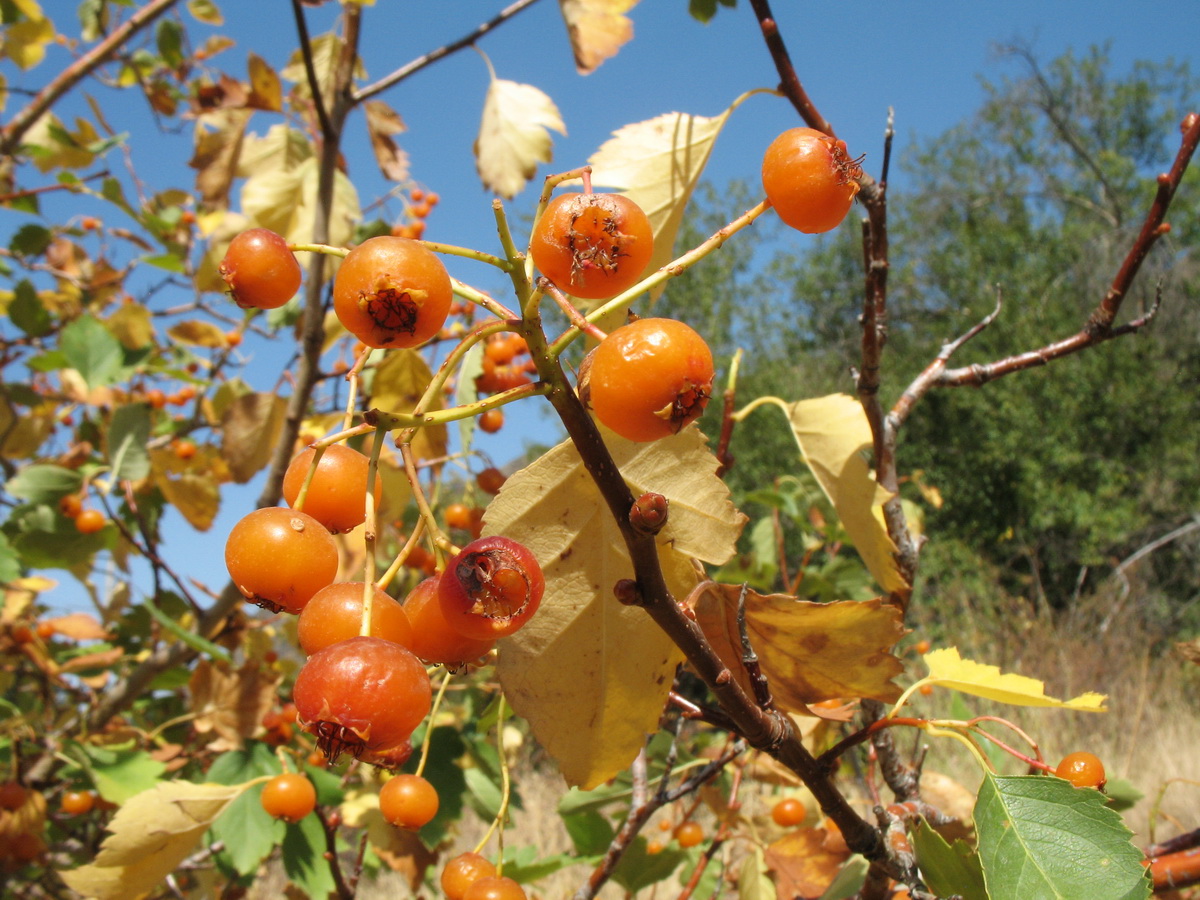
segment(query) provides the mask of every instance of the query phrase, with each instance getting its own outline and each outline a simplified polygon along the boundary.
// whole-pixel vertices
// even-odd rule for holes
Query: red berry
[[[304,513],[280,507],[267,507],[253,511],[238,522],[231,531],[226,543],[225,558],[229,574],[243,595],[256,604],[272,611],[298,613],[315,593],[332,582],[338,567],[337,547],[330,533],[316,520]]]
[[[261,796],[262,807],[271,816],[290,823],[296,823],[313,811],[316,805],[316,791],[311,781],[303,775],[294,773],[284,773],[274,777],[264,786]]]
[[[243,308],[273,309],[282,306],[292,298],[300,287],[302,271],[294,255],[281,236],[265,228],[255,228],[241,233],[233,239],[218,270],[229,288],[235,302]]]
[[[404,829],[415,830],[421,828],[436,816],[439,805],[439,797],[433,786],[423,777],[412,774],[400,774],[385,782],[380,791],[379,797],[380,809],[385,819],[391,824]]]
[[[450,277],[439,258],[418,241],[385,235],[366,240],[351,251],[343,261],[336,277],[334,287],[335,312],[342,324],[366,345],[377,348],[410,348],[423,343],[438,333],[447,318],[453,295]]]
[[[544,590],[544,575],[534,555],[523,545],[504,537],[494,536],[473,541],[448,563],[439,583],[439,601],[442,613],[450,627],[471,638],[479,640],[494,640],[511,634],[524,625],[539,607]]]
[[[552,200],[535,226],[531,240],[530,253],[537,268],[563,292],[586,299],[602,299],[614,296],[635,284],[648,264],[653,251],[653,232],[647,216],[635,203],[623,194],[564,194]]]
[[[480,658],[488,653],[494,644],[493,640],[479,640],[467,637],[451,627],[442,611],[439,599],[439,577],[432,577],[424,580],[411,592],[405,601],[404,608],[413,629],[412,652],[426,662],[457,666]]]
[[[601,342],[592,355],[587,377],[587,396],[596,416],[602,423],[623,437],[636,441],[651,441],[674,434],[701,415],[711,395],[714,370],[711,352],[702,337],[687,325],[671,319],[649,318],[641,319],[616,329]]]
[[[805,233],[818,233],[833,230],[845,217],[859,188],[856,179],[862,176],[861,166],[849,157],[844,142],[811,128],[793,128],[778,136],[767,149],[762,166],[762,181],[765,192],[782,220],[791,227]]]
[[[476,483],[481,490],[488,494],[497,494],[507,479],[507,478],[500,469],[494,467],[490,467],[478,473],[476,477]]]
[[[16,781],[0,783],[0,809],[7,810],[14,810],[24,805],[28,797],[28,790]]]
[[[316,737],[318,747],[334,762],[343,751],[361,758],[365,750],[385,755],[405,744],[413,731],[429,712],[431,705],[431,687],[424,665],[406,648],[380,638],[358,636],[329,646],[310,657],[299,672],[293,690],[293,697],[304,728]]]
[[[297,637],[305,653],[310,656],[333,644],[361,634],[364,592],[364,582],[339,582],[321,589],[314,595],[301,612],[297,624]],[[401,604],[376,586],[373,591],[370,635],[411,648],[413,638],[411,625]]]
[[[458,855],[447,862],[440,876],[440,887],[448,900],[462,900],[469,887],[476,881],[485,877],[494,877],[496,870],[494,865],[479,853],[469,852]]]

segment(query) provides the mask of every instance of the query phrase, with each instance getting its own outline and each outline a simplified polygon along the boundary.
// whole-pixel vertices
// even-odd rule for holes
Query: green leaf
[[[774,883],[770,877],[762,849],[757,844],[743,860],[739,873],[737,884],[737,892],[738,900],[777,900],[778,894]]]
[[[54,321],[29,280],[22,280],[15,287],[14,296],[8,307],[8,315],[12,322],[25,333],[34,336],[42,336],[49,332]]]
[[[147,447],[151,425],[148,405],[143,403],[124,404],[114,411],[108,437],[108,452],[114,478],[136,481],[145,478],[150,472],[150,459]]]
[[[484,342],[481,341],[472,347],[464,357],[458,378],[454,401],[456,406],[465,406],[479,399],[474,380],[483,372]],[[458,420],[462,453],[469,453],[475,428],[476,416]]]
[[[9,249],[15,256],[38,256],[45,252],[52,240],[53,236],[49,230],[42,226],[34,224],[26,224],[16,231],[9,243]]]
[[[64,496],[78,491],[83,484],[83,475],[77,470],[50,464],[35,464],[21,470],[7,482],[5,489],[10,495],[36,503],[55,503]]]
[[[861,856],[855,855],[849,859],[819,900],[846,900],[859,894],[864,884],[869,867],[866,859]]]
[[[142,262],[173,273],[184,274],[186,271],[185,262],[177,254],[164,254],[146,257],[142,257]]]
[[[614,828],[607,818],[595,810],[586,809],[563,817],[564,825],[577,853],[581,855],[596,855],[605,852],[611,843],[615,833]]]
[[[563,854],[558,854],[551,856],[543,856],[543,850],[533,846],[524,846],[513,851],[506,858],[503,871],[504,875],[522,884],[531,883],[568,867],[583,862],[579,858]]]
[[[223,24],[223,17],[219,9],[212,0],[188,0],[187,7],[192,16],[202,23],[217,26]]]
[[[123,356],[120,342],[101,322],[89,315],[85,315],[66,326],[61,333],[60,348],[71,367],[77,370],[90,387],[104,386],[117,379],[123,367]]]
[[[1137,788],[1130,780],[1122,778],[1112,778],[1107,781],[1105,792],[1108,798],[1106,805],[1115,812],[1122,812],[1131,808],[1144,797],[1144,793]]]
[[[19,557],[5,535],[0,532],[0,583],[8,583],[20,577],[22,571]]]
[[[327,848],[325,834],[319,819],[314,815],[307,815],[299,823],[287,825],[281,849],[285,872],[291,882],[314,898],[325,898],[336,889],[329,864],[324,857]]]
[[[958,894],[965,900],[989,900],[985,885],[979,856],[967,842],[958,839],[952,846],[922,818],[912,833],[913,844],[921,871],[930,889],[938,894],[947,896]]]
[[[465,751],[466,747],[457,728],[449,726],[437,726],[430,736],[430,746],[423,775],[438,792],[439,806],[436,816],[420,830],[420,836],[427,846],[436,846],[450,836],[451,830],[461,818],[467,786],[463,770],[457,762]]]
[[[132,749],[116,749],[86,746],[82,749],[88,758],[87,766],[97,790],[104,799],[113,803],[120,804],[137,794],[154,787],[167,768],[164,764],[153,759],[144,751]]]
[[[647,853],[648,842],[645,837],[639,835],[630,845],[613,872],[613,880],[632,894],[670,876],[688,854],[674,844],[654,854]]]
[[[991,900],[1028,900],[1031,896],[1048,900],[1136,900],[1148,897],[1151,887],[1141,863],[1143,855],[1131,842],[1132,835],[1115,812],[1104,806],[1104,796],[1093,789],[1077,789],[1061,779],[1038,776],[995,776],[989,773],[981,785],[974,814],[985,881]]]
[[[271,817],[261,806],[261,793],[264,785],[258,785],[237,796],[214,823],[211,830],[214,839],[224,842],[226,856],[239,874],[245,875],[254,872],[264,857],[284,838],[285,824]],[[221,784],[241,784],[261,776],[278,774],[281,770],[280,763],[267,745],[259,742],[250,742],[243,750],[227,752],[216,759],[207,774],[208,780]]]
[[[156,35],[158,51],[167,65],[172,68],[178,67],[183,61],[182,49],[183,37],[183,30],[179,22],[165,17],[159,22]]]
[[[472,804],[484,820],[494,819],[499,813],[502,797],[500,789],[489,776],[478,768],[468,768],[464,773],[467,786],[474,801]]]

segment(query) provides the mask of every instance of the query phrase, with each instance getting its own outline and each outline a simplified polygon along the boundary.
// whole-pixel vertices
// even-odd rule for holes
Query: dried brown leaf
[[[278,672],[265,669],[256,660],[249,660],[236,670],[223,663],[217,663],[206,659],[197,664],[188,683],[193,712],[197,714],[192,724],[200,734],[215,734],[206,747],[213,752],[241,749],[244,740],[252,735],[261,725],[262,719],[274,704],[277,686],[282,677]]]
[[[830,886],[850,854],[847,849],[830,849],[827,845],[828,835],[825,828],[806,828],[793,831],[766,848],[765,861],[773,873],[779,897],[820,897]]]
[[[633,37],[633,24],[625,14],[637,4],[638,0],[559,0],[561,10],[568,32],[577,67],[581,74],[587,74],[595,70],[606,60],[616,54],[621,47]]]
[[[102,640],[107,639],[108,633],[98,620],[88,613],[78,612],[47,619],[47,623],[54,627],[55,633],[72,640]]]
[[[281,433],[287,404],[285,399],[271,393],[257,392],[238,397],[229,404],[221,418],[222,452],[235,482],[246,483],[269,462]]]
[[[365,105],[366,118],[371,145],[377,162],[384,177],[390,180],[399,182],[407,179],[409,174],[409,161],[407,153],[393,140],[393,136],[405,132],[405,126],[399,114],[383,101],[370,99]]]

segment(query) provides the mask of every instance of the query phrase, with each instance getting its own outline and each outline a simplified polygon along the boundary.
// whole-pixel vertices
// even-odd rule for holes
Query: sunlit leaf
[[[564,442],[509,479],[485,514],[485,534],[501,534],[528,545],[544,569],[547,587],[541,609],[521,631],[502,642],[497,673],[515,710],[529,721],[537,739],[557,761],[568,783],[591,788],[627,767],[657,723],[681,653],[641,610],[620,605],[611,594],[615,583],[634,574],[622,537],[572,443]],[[651,489],[670,499],[669,525],[657,536],[669,586],[681,600],[696,581],[688,557],[719,563],[732,554],[743,520],[730,503],[726,487],[715,475],[717,465],[698,430],[692,428],[653,444],[636,444],[610,435],[607,439],[617,464],[636,496]]]
[[[376,370],[371,384],[370,401],[372,406],[391,413],[411,413],[432,379],[432,373],[425,359],[415,350],[403,349],[388,353]],[[412,441],[412,449],[419,459],[435,459],[446,455],[448,436],[446,425],[433,425],[419,429]],[[433,403],[425,409],[428,413],[442,408],[441,397],[435,397]]]
[[[737,892],[738,900],[777,900],[778,895],[774,883],[770,877],[763,850],[755,845],[751,852],[743,859],[737,881]]]
[[[211,348],[222,348],[226,345],[225,332],[211,322],[202,320],[185,320],[169,327],[167,334],[174,340],[186,344]]]
[[[764,855],[766,863],[774,874],[777,893],[781,897],[820,897],[833,882],[850,854],[844,843],[832,844],[828,841],[828,832],[823,828],[804,828],[791,831],[785,836],[767,847]]]
[[[122,404],[114,411],[107,437],[107,451],[114,479],[135,481],[145,478],[150,472],[148,449],[151,426],[149,407],[144,403]]]
[[[118,378],[123,368],[123,353],[119,341],[100,321],[89,315],[84,315],[69,324],[62,330],[59,345],[70,367],[77,371],[89,388],[100,387],[110,384]]]
[[[904,633],[900,610],[879,600],[814,603],[779,594],[764,596],[747,589],[744,593],[746,631],[778,707],[786,711],[808,712],[807,704],[835,698],[872,698],[886,701],[898,699],[901,690],[890,680],[903,671],[903,665],[889,650]],[[747,691],[752,688],[742,662],[743,654],[737,620],[740,587],[709,582],[698,589],[694,597],[697,621],[712,645]]]
[[[150,310],[143,304],[127,303],[119,306],[113,314],[107,319],[105,324],[126,350],[138,350],[152,343],[154,336],[154,329]]]
[[[42,12],[40,5],[34,0],[23,0],[13,5],[13,11],[19,11],[19,18],[10,24],[8,15],[5,16],[6,25],[3,32],[3,39],[0,43],[0,51],[24,71],[37,65],[44,59],[46,46],[55,40],[56,33],[54,25]]]
[[[170,450],[151,450],[152,471],[156,482],[168,503],[172,504],[194,528],[203,532],[211,526],[220,507],[220,495],[218,481],[209,471],[174,471],[177,458]]]
[[[196,850],[204,833],[223,810],[245,787],[202,784],[175,781],[162,783],[125,801],[107,827],[109,832],[94,863],[59,873],[68,886],[79,893],[97,900],[121,900],[149,893],[186,858]]]
[[[87,613],[77,612],[60,616],[48,618],[44,620],[54,629],[55,633],[69,639],[78,641],[97,640],[104,640],[109,637],[108,632],[95,617]]]
[[[1069,700],[1061,700],[1044,695],[1044,684],[1036,679],[1012,673],[1002,674],[999,667],[979,663],[960,657],[957,648],[946,648],[931,651],[922,657],[929,669],[929,674],[923,681],[1011,705],[1067,708],[1080,711],[1103,712],[1107,696],[1089,691]]]
[[[279,77],[271,66],[257,54],[251,53],[248,58],[248,71],[251,90],[250,103],[256,108],[271,111],[280,111],[282,107],[282,87]]]
[[[552,141],[548,128],[565,135],[566,129],[558,110],[549,96],[536,87],[493,77],[486,96],[480,130],[474,146],[477,169],[485,188],[507,198],[515,196],[535,174],[538,164],[550,162],[552,158]]]
[[[188,165],[197,171],[195,186],[205,206],[221,208],[227,206],[230,187],[236,174],[246,125],[253,113],[245,109],[221,109],[197,117],[194,133],[194,151]]]
[[[633,35],[632,21],[624,14],[637,4],[638,0],[559,0],[560,7],[568,32],[578,70],[583,74],[590,73],[619,50]]]
[[[240,396],[229,404],[221,418],[222,453],[237,484],[247,482],[270,461],[282,430],[287,403],[284,398],[264,391]]]
[[[215,26],[223,25],[224,19],[214,0],[188,0],[187,7],[192,16],[202,23]]]
[[[339,59],[345,45],[344,39],[334,33],[327,33],[313,38],[310,43],[310,53],[316,75],[319,90],[328,109],[331,101],[331,91]],[[309,100],[313,97],[308,82],[302,52],[296,49],[280,74],[286,79],[295,83],[294,93],[300,100]],[[359,55],[355,54],[353,77],[357,79],[366,76]]]
[[[870,428],[860,403],[850,395],[838,394],[790,404],[788,408],[790,422],[802,456],[837,511],[842,524],[871,574],[886,593],[904,592],[909,587],[902,577],[894,559],[895,546],[888,535],[882,516],[882,505],[890,496],[873,478],[866,457],[872,445]]]

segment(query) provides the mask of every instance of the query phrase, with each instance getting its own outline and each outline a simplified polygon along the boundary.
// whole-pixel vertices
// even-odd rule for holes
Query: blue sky
[[[865,153],[868,172],[878,166],[888,106],[895,108],[897,154],[967,118],[983,99],[980,77],[995,80],[1020,71],[996,52],[997,45],[1023,40],[1046,62],[1070,48],[1081,54],[1094,44],[1109,44],[1115,69],[1123,72],[1134,60],[1189,60],[1200,46],[1200,15],[1195,0],[987,3],[952,0],[843,4],[775,0],[774,10],[804,86],[855,154]],[[569,133],[555,136],[555,159],[510,206],[515,218],[531,210],[543,174],[580,165],[617,127],[673,111],[715,116],[746,90],[775,85],[776,75],[746,0],[702,26],[687,14],[687,0],[644,0],[631,11],[636,38],[590,77],[577,76],[556,2],[543,0],[479,42],[500,77],[534,84],[554,97]],[[430,220],[427,238],[496,251],[490,203],[475,174],[471,150],[489,77],[479,55],[467,49],[430,67],[381,96],[401,114],[409,130],[398,139],[410,156],[413,177],[443,198]],[[435,47],[459,37],[505,5],[499,0],[379,0],[365,10],[362,55],[371,80]],[[82,90],[96,94],[117,131],[128,130],[139,176],[152,186],[190,186],[191,127],[172,134],[157,131],[132,91],[114,97],[91,82],[72,96],[60,112],[86,114]],[[219,30],[238,42],[216,62],[236,77],[245,77],[246,52],[255,51],[279,70],[297,44],[288,0],[217,0],[227,20]],[[734,178],[755,182],[763,149],[778,132],[798,122],[784,100],[760,95],[737,110],[718,142],[707,174],[718,186]],[[191,544],[197,572],[214,570],[228,529],[248,508],[255,487],[229,497],[214,529]],[[346,146],[347,167],[365,200],[385,191],[367,144],[361,117],[353,117]],[[505,430],[480,442],[500,462],[520,452],[523,434],[545,428],[537,413],[512,410]],[[275,384],[288,348],[247,345],[256,363],[248,379],[264,390]],[[0,62],[11,85],[37,87],[68,59],[65,50],[53,47],[47,64],[25,75]],[[503,290],[491,271],[455,260],[450,265],[454,274],[488,289]],[[64,30],[73,31],[76,0],[44,0],[43,8]],[[340,5],[333,1],[308,11],[313,34],[327,30]],[[6,211],[0,215],[0,240],[28,219]],[[79,599],[66,589],[46,601],[69,608]],[[261,132],[278,120],[259,115],[252,127]],[[110,211],[81,204],[79,213],[108,216]],[[893,170],[893,189],[903,190],[903,175]]]

